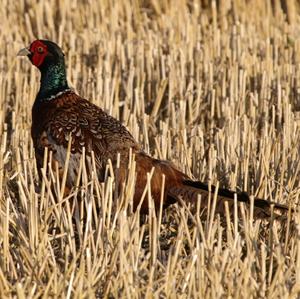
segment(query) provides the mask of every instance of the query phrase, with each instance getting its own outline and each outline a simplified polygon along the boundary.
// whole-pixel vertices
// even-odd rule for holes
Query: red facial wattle
[[[47,46],[42,42],[38,40],[37,40],[33,42],[30,47],[31,56],[31,60],[33,64],[37,67],[41,66],[44,61],[45,57],[47,56],[48,52]]]

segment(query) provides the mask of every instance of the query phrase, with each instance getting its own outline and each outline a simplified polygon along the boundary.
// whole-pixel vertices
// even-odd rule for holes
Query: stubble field
[[[190,214],[188,207],[175,205],[162,213],[151,212],[141,223],[138,213],[131,213],[131,200],[135,178],[132,172],[124,192],[116,196],[113,177],[101,184],[95,177],[89,182],[82,165],[82,182],[69,197],[57,199],[61,185],[54,173],[39,181],[30,134],[32,104],[39,87],[39,72],[26,60],[15,55],[37,37],[56,41],[65,51],[69,81],[79,94],[100,106],[112,115],[122,121],[147,152],[158,158],[171,160],[182,170],[195,179],[236,190],[245,190],[253,195],[297,207],[299,194],[300,150],[300,7],[296,1],[226,0],[215,1],[177,0],[132,0],[48,1],[26,0],[15,1],[1,0],[0,11],[0,291],[0,297],[33,298],[92,298],[97,297],[122,298],[296,298],[300,291],[300,246],[299,217],[296,213],[280,223],[272,218],[267,222],[254,221],[244,206],[237,206],[233,218],[211,212]],[[72,213],[74,203],[78,197],[76,213]]]

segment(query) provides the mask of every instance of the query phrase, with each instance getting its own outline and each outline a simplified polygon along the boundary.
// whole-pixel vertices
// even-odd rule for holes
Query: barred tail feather
[[[216,187],[212,185],[208,187],[208,185],[198,181],[184,180],[181,186],[176,186],[169,188],[168,195],[177,198],[181,197],[183,201],[190,202],[195,202],[201,194],[201,208],[207,208],[208,202],[209,194],[214,195],[216,191]],[[227,201],[229,206],[229,209],[233,211],[234,201],[235,195],[238,202],[246,203],[246,204],[250,205],[250,196],[245,192],[235,192],[228,189],[222,188],[218,188],[217,193],[216,213],[225,215],[225,207],[224,202]],[[274,208],[274,214],[275,218],[280,217],[288,212],[289,208],[285,205],[259,198],[254,198],[254,217],[262,219],[269,218],[271,215],[271,206],[275,207]]]

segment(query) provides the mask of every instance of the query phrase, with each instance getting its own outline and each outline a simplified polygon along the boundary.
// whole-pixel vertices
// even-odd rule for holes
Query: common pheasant
[[[191,180],[188,176],[180,171],[170,162],[153,158],[143,151],[141,147],[121,122],[109,115],[100,108],[75,93],[68,85],[66,74],[64,55],[59,46],[53,42],[46,40],[34,40],[30,46],[19,51],[18,56],[27,56],[33,65],[37,67],[41,73],[40,88],[35,100],[32,110],[32,124],[31,133],[33,141],[38,170],[43,166],[44,153],[46,146],[52,153],[52,163],[54,171],[57,163],[61,175],[65,163],[69,139],[71,135],[71,150],[66,185],[70,191],[77,178],[81,154],[84,146],[88,158],[94,153],[95,161],[99,180],[103,180],[108,159],[110,159],[114,169],[116,169],[118,152],[120,156],[120,162],[118,166],[118,182],[121,186],[125,181],[128,169],[130,151],[135,155],[136,167],[136,180],[133,204],[135,210],[140,204],[142,213],[148,213],[148,199],[140,203],[147,181],[147,173],[154,169],[151,181],[151,194],[156,208],[159,208],[161,199],[162,177],[165,176],[165,185],[163,203],[164,207],[176,202],[195,202],[201,194],[201,208],[207,207],[209,192],[215,192],[214,185],[210,188],[204,183]],[[216,212],[225,214],[224,201],[232,205],[236,194],[236,200],[250,204],[250,197],[244,192],[238,193],[225,189],[219,188],[218,193],[218,198],[216,206]],[[255,215],[260,218],[269,217],[271,204],[281,213],[289,209],[285,206],[262,199],[254,199]]]

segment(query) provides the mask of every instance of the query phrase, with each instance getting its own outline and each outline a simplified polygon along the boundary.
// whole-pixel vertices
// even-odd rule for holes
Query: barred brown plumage
[[[130,150],[135,154],[136,164],[136,175],[138,179],[136,183],[133,203],[135,209],[140,204],[141,198],[147,183],[147,174],[154,168],[151,184],[151,193],[156,209],[160,206],[162,179],[165,175],[164,207],[175,202],[182,197],[184,201],[196,202],[199,193],[204,196],[201,201],[201,207],[207,206],[208,194],[215,191],[214,185],[211,190],[206,184],[192,181],[188,176],[177,169],[171,162],[155,159],[146,154],[121,122],[110,116],[97,106],[79,96],[69,88],[66,76],[64,56],[60,48],[54,42],[43,40],[36,40],[26,49],[21,50],[19,54],[28,56],[31,61],[41,72],[41,86],[32,109],[32,137],[34,145],[38,169],[42,168],[45,147],[52,151],[54,164],[57,163],[62,170],[66,159],[69,135],[72,139],[71,146],[71,154],[67,178],[67,186],[70,190],[76,180],[82,148],[85,147],[88,158],[94,151],[98,178],[103,181],[107,161],[111,160],[113,167],[117,165],[117,155],[120,154],[119,183],[123,183],[126,177]],[[232,204],[235,197],[241,202],[250,203],[249,196],[245,193],[238,193],[225,189],[218,189],[219,198],[216,212],[225,213],[223,201],[228,201]],[[257,199],[254,203],[257,217],[262,218],[269,216],[271,203],[279,211],[284,212],[288,210],[286,206],[277,204],[263,199]],[[141,211],[146,214],[148,210],[148,200],[144,200],[141,204]]]

